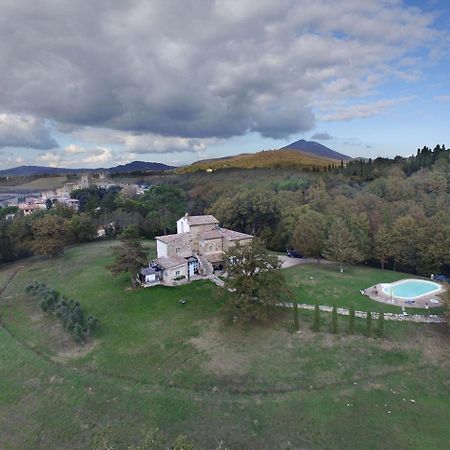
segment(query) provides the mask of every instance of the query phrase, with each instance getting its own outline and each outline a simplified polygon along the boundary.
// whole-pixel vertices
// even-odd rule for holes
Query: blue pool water
[[[388,285],[383,288],[383,292],[387,295],[399,298],[409,299],[413,299],[421,296],[426,294],[430,294],[436,292],[440,290],[440,285],[431,281],[407,279],[394,283]]]

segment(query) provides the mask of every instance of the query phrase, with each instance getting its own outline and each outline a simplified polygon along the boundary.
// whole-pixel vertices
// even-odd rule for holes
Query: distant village
[[[17,206],[26,216],[31,214],[36,211],[48,209],[51,205],[62,204],[68,206],[77,211],[79,206],[79,200],[70,197],[71,192],[79,189],[83,189],[91,187],[98,187],[106,189],[113,186],[123,187],[128,186],[135,189],[136,195],[141,195],[149,189],[148,185],[144,184],[127,184],[115,182],[114,183],[109,180],[105,171],[101,171],[97,173],[82,174],[78,181],[67,181],[60,187],[55,189],[45,190],[17,197],[7,198],[1,201],[2,206]],[[14,214],[10,214],[11,218],[14,217]]]

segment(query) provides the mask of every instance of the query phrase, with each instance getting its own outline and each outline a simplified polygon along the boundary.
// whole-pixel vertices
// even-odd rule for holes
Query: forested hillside
[[[80,200],[80,213],[76,214],[67,208],[57,207],[25,217],[18,212],[13,220],[6,220],[6,214],[12,208],[0,210],[0,261],[5,262],[43,250],[38,241],[43,240],[41,229],[58,229],[60,234],[56,238],[62,245],[95,239],[97,227],[104,227],[108,236],[114,236],[129,225],[135,225],[143,236],[151,238],[158,234],[176,232],[176,220],[187,211],[193,214],[212,213],[219,219],[224,226],[259,236],[271,250],[284,251],[289,247],[294,247],[305,255],[314,257],[325,256],[346,262],[365,262],[427,275],[434,273],[450,271],[450,189],[449,150],[437,145],[433,150],[426,147],[420,149],[414,157],[362,161],[356,160],[344,165],[328,165],[319,172],[294,168],[237,169],[219,170],[212,173],[172,174],[141,178],[152,185],[150,191],[139,197],[131,190],[91,188],[73,192],[72,196]]]

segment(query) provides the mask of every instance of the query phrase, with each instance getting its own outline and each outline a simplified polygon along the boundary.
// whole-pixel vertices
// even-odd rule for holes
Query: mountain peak
[[[313,141],[309,141],[301,139],[279,149],[280,150],[295,150],[310,154],[318,157],[337,160],[351,160],[352,158],[348,156],[341,153],[335,151],[317,142]]]

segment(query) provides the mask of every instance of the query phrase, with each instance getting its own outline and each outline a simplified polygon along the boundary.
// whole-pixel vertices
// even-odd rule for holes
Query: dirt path
[[[282,269],[305,264],[317,264],[317,259],[311,258],[297,258],[289,257],[285,255],[278,256],[278,257],[282,265]],[[334,262],[332,261],[321,259],[319,263],[325,265],[334,264]]]
[[[6,281],[3,285],[4,286],[0,286],[0,299],[6,290],[15,277],[19,272],[19,271],[25,267],[22,265],[15,268],[8,277]]]

